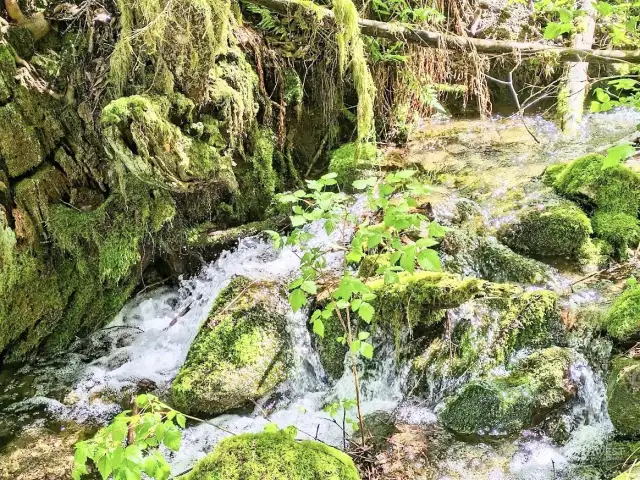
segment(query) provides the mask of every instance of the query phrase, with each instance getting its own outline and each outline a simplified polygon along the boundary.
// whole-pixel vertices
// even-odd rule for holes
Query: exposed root
[[[10,19],[14,21],[18,26],[23,27],[30,31],[33,35],[36,41],[47,35],[51,29],[51,25],[42,12],[38,12],[31,17],[27,17],[21,10],[17,0],[5,0],[5,8]]]

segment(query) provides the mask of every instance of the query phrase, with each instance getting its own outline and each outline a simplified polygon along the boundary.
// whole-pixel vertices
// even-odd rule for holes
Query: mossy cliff
[[[308,440],[302,441],[294,441],[295,433],[285,430],[280,432],[238,435],[223,440],[210,455],[203,459],[185,476],[185,480],[357,480],[359,476],[354,463],[348,455],[323,443]]]
[[[37,42],[28,30],[0,25],[0,289],[0,361],[19,360],[42,349],[64,349],[75,337],[99,328],[115,314],[158,260],[163,275],[181,273],[189,259],[188,232],[202,223],[220,229],[265,217],[274,194],[298,175],[278,146],[276,136],[269,126],[273,120],[259,113],[267,100],[261,96],[258,77],[233,32],[238,27],[229,1],[220,0],[191,0],[170,4],[167,12],[163,0],[139,2],[115,1],[111,27],[98,23],[90,31],[81,23],[65,24]],[[51,15],[57,2],[50,2]]]
[[[237,277],[221,292],[192,344],[187,358],[172,385],[172,398],[176,407],[184,412],[214,414],[249,405],[271,391],[287,378],[291,357],[291,345],[286,329],[286,303],[277,285],[261,282],[253,282],[243,277]]]

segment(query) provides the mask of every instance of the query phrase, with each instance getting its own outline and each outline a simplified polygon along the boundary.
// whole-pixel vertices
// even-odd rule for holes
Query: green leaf
[[[360,352],[364,357],[368,359],[372,359],[373,357],[374,349],[372,344],[366,342],[362,342],[360,346]]]
[[[604,103],[610,101],[610,96],[601,88],[597,88],[594,92],[598,101],[602,103]]]
[[[432,271],[441,271],[442,269],[440,259],[438,254],[435,250],[429,249],[425,249],[418,252],[417,259],[418,263],[423,270]]]
[[[360,349],[361,340],[355,340],[351,343],[350,350],[353,353],[358,353]]]
[[[143,469],[146,475],[152,478],[155,478],[156,472],[159,466],[156,457],[152,456],[148,456],[150,457],[145,458],[143,465]]]
[[[357,180],[352,183],[352,185],[355,189],[362,190],[366,189],[367,188],[375,186],[377,179],[374,177],[369,177],[371,178]]]
[[[301,287],[302,290],[307,293],[312,295],[316,295],[317,293],[317,287],[315,282],[310,280],[309,280],[302,282]]]
[[[292,291],[289,297],[289,301],[292,308],[294,312],[298,311],[307,303],[307,298],[304,292],[300,288]]]
[[[432,221],[429,225],[429,233],[432,237],[439,238],[444,237],[446,234],[447,229],[438,223],[434,221]]]
[[[317,335],[322,338],[324,338],[325,330],[323,321],[320,319],[316,319],[313,324],[313,332]]]
[[[176,428],[167,429],[167,430],[164,436],[163,441],[164,445],[169,449],[173,451],[177,451],[180,449],[182,434],[180,430]]]
[[[161,423],[162,424],[157,425],[154,432],[154,435],[158,442],[162,442],[164,435],[166,431],[166,427],[165,425]]]
[[[307,222],[304,216],[300,215],[293,215],[295,216],[290,216],[290,220],[293,227],[298,227],[303,225]]]
[[[632,156],[637,152],[634,146],[628,143],[613,147],[608,150],[605,158],[602,165],[602,169],[610,168],[617,165],[621,162]]]
[[[359,331],[358,338],[360,340],[365,340],[370,337],[370,333],[365,331],[361,331],[360,333]]]
[[[384,279],[384,283],[388,285],[391,284],[397,283],[399,281],[399,277],[397,273],[390,269],[389,269],[385,272]]]
[[[108,455],[104,455],[95,462],[97,466],[99,472],[103,480],[106,480],[112,472],[112,466]]]
[[[357,312],[363,302],[362,299],[356,299],[351,302],[351,308],[353,312]]]
[[[416,244],[412,245],[409,245],[405,248],[402,256],[400,260],[400,265],[405,271],[410,272],[414,272],[415,268],[416,252]]]
[[[359,308],[358,313],[361,319],[362,319],[369,324],[372,320],[375,312],[375,310],[372,305],[366,302],[362,302],[362,303]]]
[[[186,418],[183,414],[179,413],[178,413],[176,417],[176,421],[180,427],[184,429],[186,424]]]
[[[144,408],[148,403],[148,395],[146,394],[141,394],[136,397],[136,402],[139,407]]]
[[[417,239],[416,245],[420,248],[426,248],[434,246],[438,244],[438,242],[432,238],[428,237],[424,238],[420,238],[418,241]]]

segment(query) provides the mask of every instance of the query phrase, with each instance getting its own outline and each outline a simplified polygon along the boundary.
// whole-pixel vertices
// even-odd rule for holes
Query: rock
[[[359,480],[359,475],[353,462],[347,454],[320,442],[312,441],[294,441],[295,433],[284,430],[280,432],[236,435],[223,440],[212,453],[197,463],[193,470],[184,477],[185,480],[215,480],[219,479],[230,480],[301,480],[320,479],[343,480]]]
[[[458,394],[449,400],[440,415],[440,419],[446,427],[459,434],[474,435],[508,435],[536,425],[550,412],[562,405],[576,393],[569,379],[569,369],[573,355],[573,350],[556,347],[552,347],[535,352],[522,360],[505,375],[490,374],[466,384]]]
[[[62,433],[53,433],[48,430],[37,428],[23,431],[19,439],[13,441],[6,446],[0,456],[0,478],[15,480],[66,480],[71,478],[71,471],[73,467],[74,449],[74,444],[83,439],[83,431],[74,427],[70,427]]]
[[[530,208],[526,209],[518,215],[514,223],[503,225],[498,232],[498,239],[517,252],[529,255],[547,257],[563,256],[579,260],[589,257],[592,246],[590,238],[592,227],[588,217],[576,206],[568,202],[562,204],[540,208]]]
[[[605,320],[605,328],[610,337],[619,342],[626,345],[631,345],[640,339],[640,286],[635,285],[629,288],[622,293],[614,302]]]
[[[519,254],[499,242],[493,237],[481,235],[477,235],[461,229],[453,229],[447,233],[441,244],[441,251],[444,256],[443,262],[445,270],[466,275],[473,274],[481,278],[494,282],[540,283],[549,276],[549,268],[542,263]]]
[[[558,298],[555,293],[548,291],[531,291],[515,298],[490,299],[468,302],[459,309],[449,312],[449,318],[453,327],[449,335],[431,341],[422,354],[416,357],[412,363],[412,380],[416,386],[415,391],[436,400],[449,393],[469,379],[486,374],[493,368],[503,366],[517,350],[550,347],[556,344],[564,344],[565,331],[558,305]]]
[[[172,385],[172,397],[176,408],[188,412],[214,414],[249,405],[270,392],[287,377],[291,358],[291,345],[286,329],[286,319],[287,305],[277,285],[269,282],[253,282],[243,277],[237,277],[220,294],[192,345],[185,362]]]
[[[612,360],[611,365],[607,388],[608,410],[611,420],[617,431],[623,435],[634,436],[640,436],[640,360],[623,357],[617,357]]]

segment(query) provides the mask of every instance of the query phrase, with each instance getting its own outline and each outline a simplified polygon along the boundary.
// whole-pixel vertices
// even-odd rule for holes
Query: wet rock
[[[214,414],[249,405],[271,391],[287,377],[291,359],[290,340],[286,330],[286,320],[287,304],[283,299],[278,285],[266,282],[253,282],[243,277],[237,277],[218,297],[192,345],[186,360],[172,385],[172,397],[176,408],[188,412]]]
[[[76,427],[69,427],[61,433],[54,433],[46,429],[35,428],[23,431],[20,438],[10,443],[0,456],[0,478],[15,480],[66,480],[70,478],[73,465],[74,451],[74,444],[86,437],[86,432]]]
[[[611,420],[617,431],[621,434],[635,437],[640,436],[640,360],[623,357],[617,357],[612,360],[611,365],[607,388],[608,410]]]
[[[469,435],[508,435],[538,424],[551,411],[562,405],[569,399],[575,395],[576,391],[569,378],[569,369],[574,351],[557,347],[551,347],[534,353],[523,359],[503,375],[498,373],[489,374],[464,386],[459,394],[449,400],[440,415],[440,419],[445,426],[458,433]]]
[[[588,258],[591,254],[592,246],[590,238],[592,231],[591,224],[587,216],[577,206],[568,203],[552,206],[526,209],[518,215],[513,223],[504,225],[498,231],[498,239],[514,250],[527,255],[546,257],[562,256],[578,260]]]
[[[294,441],[295,432],[284,430],[280,432],[238,435],[223,440],[210,455],[201,460],[183,479],[188,480],[201,480],[207,478],[218,478],[228,480],[261,480],[267,478],[274,480],[300,480],[315,479],[358,480],[359,476],[356,468],[351,459],[347,454],[320,442],[310,441]]]

